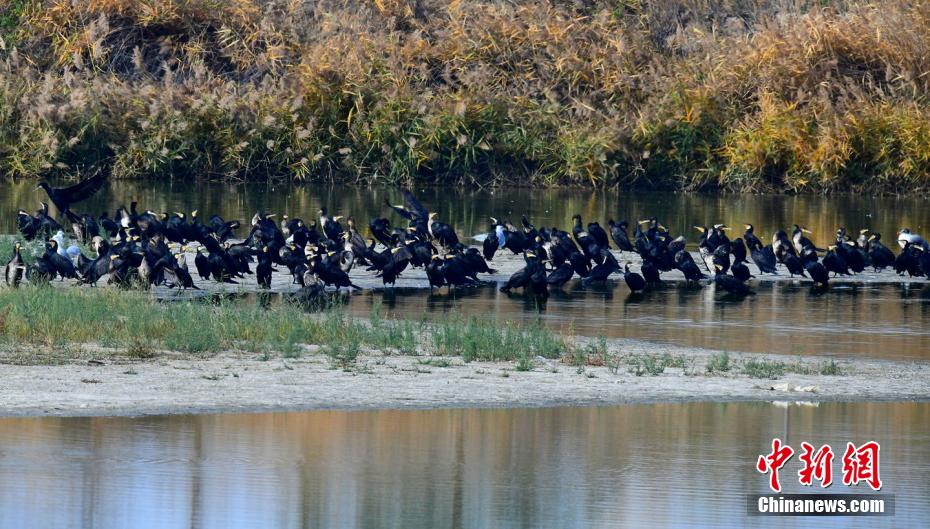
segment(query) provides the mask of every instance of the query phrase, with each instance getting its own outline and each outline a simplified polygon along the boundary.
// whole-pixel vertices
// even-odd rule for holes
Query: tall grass
[[[930,110],[926,96],[930,81],[930,5],[904,0],[687,0],[676,2],[649,0],[540,1],[338,0],[295,2],[280,0],[87,0],[0,0],[0,172],[15,177],[45,176],[103,169],[117,178],[192,178],[330,180],[361,182],[449,182],[487,184],[646,186],[688,189],[823,191],[862,189],[891,192],[930,188]]]
[[[227,351],[239,351],[297,356],[308,350],[307,346],[315,345],[341,365],[352,364],[361,353],[459,355],[466,360],[511,360],[533,356],[557,357],[567,348],[566,340],[543,327],[530,326],[522,329],[511,324],[476,319],[433,323],[383,319],[376,311],[368,321],[350,317],[338,305],[317,314],[308,314],[298,306],[284,301],[267,306],[246,301],[209,301],[159,302],[148,293],[110,289],[37,287],[29,285],[21,289],[0,289],[0,341],[9,349],[92,347],[131,357],[146,357],[161,351],[201,355]]]
[[[491,319],[482,319],[474,317],[465,320],[453,318],[433,325],[431,331],[436,354],[460,356],[467,362],[477,360],[513,360],[517,358],[540,356],[547,358],[558,358],[566,349],[565,341],[540,325],[530,325],[518,327]]]

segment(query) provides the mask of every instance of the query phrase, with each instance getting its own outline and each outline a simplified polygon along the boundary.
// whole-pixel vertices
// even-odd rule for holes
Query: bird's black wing
[[[410,191],[405,189],[403,193],[406,204],[412,209],[413,209],[420,218],[425,219],[427,218],[429,213],[427,209],[421,205]]]
[[[99,175],[89,178],[69,187],[59,189],[60,192],[65,193],[71,203],[82,201],[90,197],[100,189],[106,181],[106,175],[102,173]]]
[[[385,200],[385,204],[393,210],[399,215],[404,218],[408,220],[414,220],[414,215],[402,208],[392,205],[389,201]]]

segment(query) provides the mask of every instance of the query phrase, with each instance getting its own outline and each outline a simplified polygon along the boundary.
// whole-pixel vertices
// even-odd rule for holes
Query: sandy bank
[[[625,341],[616,343],[623,355],[614,366],[598,365],[596,357],[578,366],[566,361],[535,359],[530,371],[521,371],[515,363],[462,362],[460,358],[368,355],[349,370],[335,368],[327,356],[307,353],[296,359],[227,353],[204,359],[164,353],[144,362],[114,359],[59,365],[0,365],[0,416],[55,415],[69,416],[166,414],[341,409],[465,407],[520,407],[570,405],[599,405],[667,401],[861,401],[930,399],[930,364],[868,360],[840,360],[840,375],[821,375],[828,359],[811,357],[800,359],[730,352],[730,371],[708,375],[706,365],[720,354],[713,351]],[[788,365],[787,372],[775,380],[748,377],[744,368],[750,361],[780,361]],[[637,358],[656,358],[660,356],[674,359],[684,366],[666,367],[660,375],[635,374]]]

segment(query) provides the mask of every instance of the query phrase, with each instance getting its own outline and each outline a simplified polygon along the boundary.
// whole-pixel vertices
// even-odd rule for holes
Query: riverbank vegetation
[[[0,0],[0,172],[10,177],[60,176],[104,170],[116,178],[192,179],[197,178],[359,182],[627,186],[755,191],[902,191],[930,188],[930,75],[930,4],[906,1],[732,0],[453,1],[427,0],[328,0],[312,2],[241,0]]]
[[[169,355],[203,360],[222,353],[254,354],[263,359],[326,355],[337,369],[366,371],[362,358],[393,356],[417,356],[421,365],[447,368],[456,362],[509,362],[517,372],[546,367],[557,372],[561,363],[583,373],[591,367],[607,367],[612,374],[626,371],[637,376],[661,376],[673,367],[686,376],[743,376],[776,379],[788,373],[804,374],[845,375],[848,371],[831,360],[797,358],[793,364],[748,354],[740,361],[726,353],[685,355],[665,353],[631,353],[603,338],[591,339],[576,336],[570,328],[558,332],[539,324],[517,324],[485,318],[454,316],[431,322],[424,315],[420,321],[386,318],[377,306],[367,318],[351,317],[336,299],[331,306],[308,314],[300,304],[284,299],[239,299],[234,296],[178,301],[157,301],[150,293],[102,288],[81,290],[26,286],[16,289],[0,289],[0,363],[53,364],[100,360],[149,361]]]
[[[529,357],[559,358],[572,340],[538,325],[521,326],[475,318],[452,318],[436,323],[386,319],[376,309],[367,320],[349,317],[335,298],[330,307],[309,315],[301,304],[284,299],[237,299],[233,296],[184,301],[158,301],[150,293],[103,288],[78,290],[47,287],[24,286],[18,289],[0,289],[0,340],[8,346],[55,350],[81,348],[141,358],[150,357],[159,351],[209,355],[225,351],[233,351],[296,356],[312,351],[326,354],[341,364],[351,363],[362,353],[373,351],[389,354],[458,356],[464,360],[505,361]]]

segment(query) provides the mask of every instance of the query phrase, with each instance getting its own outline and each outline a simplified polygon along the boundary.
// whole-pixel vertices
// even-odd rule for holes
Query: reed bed
[[[115,178],[333,181],[363,183],[425,183],[620,186],[757,191],[867,191],[896,193],[930,189],[930,110],[927,99],[930,65],[930,4],[912,1],[726,0],[451,1],[439,0],[86,0],[0,0],[0,172],[10,177],[45,177],[105,170]]]

